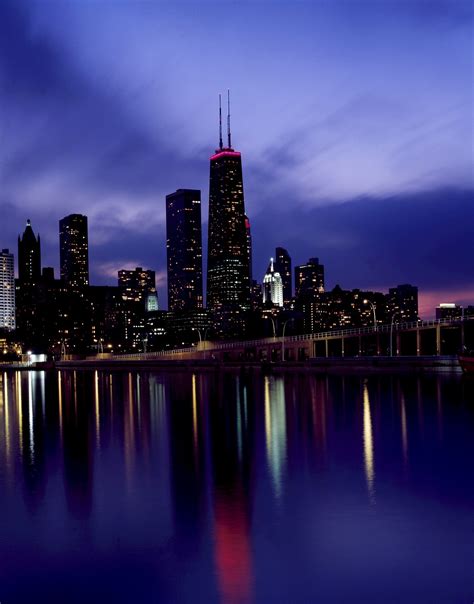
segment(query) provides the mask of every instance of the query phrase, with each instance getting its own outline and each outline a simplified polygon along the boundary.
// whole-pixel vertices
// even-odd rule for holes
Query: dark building
[[[344,290],[337,284],[332,290],[315,294],[311,297],[302,295],[297,305],[300,314],[299,329],[305,333],[311,333],[349,328],[372,327],[374,323],[381,324],[387,323],[387,298],[382,292],[362,291],[358,289]]]
[[[88,289],[88,303],[90,307],[91,321],[91,346],[98,352],[120,352],[123,344],[124,334],[123,309],[124,303],[122,299],[122,293],[118,287],[108,286],[90,286]]]
[[[41,252],[40,235],[36,237],[31,226],[30,220],[28,218],[23,235],[18,237],[18,274],[20,283],[37,283],[41,276]]]
[[[297,300],[305,298],[309,299],[313,298],[324,291],[324,266],[320,264],[318,258],[310,258],[306,264],[295,267],[295,296]]]
[[[73,288],[79,288],[87,286],[89,282],[88,238],[88,226],[87,217],[79,214],[72,214],[61,219],[59,223],[60,231],[60,271],[61,279],[68,285]]]
[[[144,307],[148,294],[156,292],[156,284],[155,271],[149,270],[145,270],[141,267],[137,267],[132,270],[120,270],[118,273],[118,285],[121,291],[123,300],[126,301],[143,303]]]
[[[436,320],[457,320],[463,318],[463,307],[454,303],[441,303],[435,310],[436,316]]]
[[[150,295],[156,295],[156,287],[155,272],[151,270],[145,270],[141,267],[137,267],[133,270],[121,270],[118,274],[118,283],[123,303],[121,306],[122,344],[123,349],[129,351],[143,351],[146,346],[147,335],[146,330],[146,313]]]
[[[253,264],[252,251],[252,244],[251,227],[249,218],[245,215],[246,236],[247,242],[247,251],[249,271],[249,283],[252,284],[253,278],[253,272],[252,268]]]
[[[418,320],[418,287],[408,284],[403,284],[394,288],[390,288],[387,297],[387,309],[389,314],[395,318],[397,322],[409,321],[409,322]]]
[[[228,121],[228,135],[227,146],[223,147],[221,119],[219,147],[210,159],[209,223],[207,288],[207,307],[212,311],[231,311],[235,316],[250,308],[250,272],[248,248],[248,238],[245,217],[241,154],[232,148],[231,141],[229,112]],[[220,320],[215,313],[215,320]],[[227,320],[223,321],[228,325]]]
[[[275,257],[275,270],[280,274],[283,285],[283,300],[285,306],[291,303],[292,295],[292,267],[291,258],[287,250],[281,247],[277,247]]]
[[[18,236],[18,278],[16,282],[16,316],[19,339],[33,343],[28,348],[36,347],[41,335],[38,312],[39,284],[41,280],[41,247],[39,234],[36,238],[30,223],[27,219],[26,227],[22,236]]]
[[[167,258],[168,294],[168,310],[173,311],[188,311],[203,308],[202,259],[201,199],[201,191],[189,189],[179,189],[174,193],[166,196]]]

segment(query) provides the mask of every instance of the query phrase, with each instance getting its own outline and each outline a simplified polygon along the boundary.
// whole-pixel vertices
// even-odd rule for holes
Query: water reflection
[[[401,429],[402,443],[403,457],[404,465],[407,466],[408,462],[408,442],[407,423],[407,419],[405,398],[402,392],[400,399],[400,405],[401,409],[400,413],[401,417]]]
[[[270,469],[275,496],[279,499],[282,492],[283,475],[285,467],[287,438],[286,431],[286,414],[285,401],[284,382],[282,377],[265,376],[264,380],[265,424],[266,449],[267,455],[268,465]]]
[[[374,472],[374,448],[373,441],[372,422],[368,387],[366,383],[364,383],[363,388],[363,433],[364,455],[365,469],[368,492],[371,503],[375,503]]]
[[[331,377],[296,374],[245,377],[222,372],[173,374],[113,372],[0,373],[0,555],[3,561],[0,576],[6,601],[31,601],[40,589],[44,601],[58,601],[56,580],[78,591],[68,602],[85,601],[76,574],[80,568],[88,583],[120,603],[157,601],[184,602],[203,601],[215,604],[282,601],[307,602],[350,601],[351,593],[358,593],[365,603],[375,603],[389,579],[394,587],[394,601],[413,602],[407,577],[417,575],[429,601],[464,601],[472,579],[457,559],[472,559],[474,552],[469,538],[474,491],[472,476],[474,412],[474,385],[469,381],[441,376],[371,377]],[[339,582],[333,571],[345,564],[346,583]],[[31,569],[43,569],[41,582]],[[126,576],[126,585],[116,578]]]
[[[247,403],[243,404],[244,385],[237,377],[236,388],[234,376],[223,374],[211,383],[209,395],[209,409],[210,451],[212,462],[212,476],[214,523],[215,557],[216,571],[221,601],[226,604],[236,604],[252,601],[253,581],[250,523],[252,510],[253,488],[252,460],[254,451],[253,424],[246,419]]]

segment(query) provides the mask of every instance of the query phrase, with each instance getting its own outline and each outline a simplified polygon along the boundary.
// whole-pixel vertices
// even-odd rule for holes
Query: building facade
[[[88,221],[86,216],[78,214],[72,214],[61,219],[59,223],[60,237],[60,275],[62,280],[69,286],[74,289],[85,287],[89,284],[89,266],[88,243]]]
[[[454,303],[442,303],[437,306],[435,310],[436,315],[436,320],[457,320],[463,318],[463,307]]]
[[[41,276],[41,250],[40,235],[36,237],[33,231],[30,220],[28,218],[23,235],[18,237],[18,276],[20,283],[38,283]]]
[[[168,287],[168,310],[173,311],[187,311],[200,309],[203,305],[202,258],[201,198],[201,190],[185,189],[179,189],[174,193],[166,196],[167,265]]]
[[[156,294],[156,280],[155,271],[151,270],[146,270],[141,267],[137,267],[131,270],[123,269],[118,272],[118,285],[121,291],[123,301],[138,302],[145,305],[149,294]]]
[[[283,307],[284,300],[282,279],[279,273],[275,270],[273,257],[271,259],[263,280],[263,301],[264,305],[274,305],[279,307]]]
[[[393,288],[390,288],[387,297],[387,306],[388,314],[398,322],[410,322],[418,320],[418,287],[408,284],[403,284]]]
[[[320,264],[318,258],[310,258],[306,264],[297,266],[295,268],[295,296],[297,300],[305,298],[309,299],[313,298],[319,294],[324,292],[324,266]]]
[[[228,126],[228,144],[224,148],[221,134],[218,148],[210,160],[209,219],[207,281],[207,306],[211,311],[232,310],[238,312],[250,309],[250,272],[248,246],[248,234],[246,226],[241,154],[231,147],[230,126]]]
[[[16,326],[15,299],[14,257],[9,251],[9,249],[3,249],[0,253],[0,328],[9,331],[15,330]]]
[[[275,251],[275,269],[281,276],[283,287],[283,296],[284,304],[287,305],[291,303],[292,297],[292,267],[291,258],[287,250],[281,247],[277,247]]]

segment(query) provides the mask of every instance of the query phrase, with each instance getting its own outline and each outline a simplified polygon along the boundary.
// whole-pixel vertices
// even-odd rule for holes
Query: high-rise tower
[[[201,205],[201,190],[179,189],[174,193],[166,196],[167,263],[168,287],[168,311],[190,311],[202,308],[203,304]]]
[[[28,218],[23,236],[18,236],[18,274],[20,283],[37,283],[41,275],[41,254],[40,235],[36,237],[31,226],[30,220]]]
[[[15,316],[15,291],[14,268],[14,255],[7,249],[0,250],[0,328],[10,331],[15,329],[16,325]]]
[[[87,286],[89,282],[88,238],[88,229],[87,216],[76,214],[72,214],[61,219],[59,223],[60,231],[60,269],[61,279],[70,286],[74,288]]]
[[[292,298],[292,269],[291,258],[287,250],[281,247],[276,247],[275,266],[275,270],[279,272],[281,276],[283,284],[283,292],[284,304],[286,305],[290,303]]]
[[[263,282],[263,303],[267,305],[273,305],[282,307],[284,302],[284,295],[283,282],[280,273],[275,270],[273,258],[270,258],[270,263],[265,274]]]
[[[298,300],[315,298],[319,294],[324,292],[324,266],[320,264],[318,258],[313,257],[309,259],[305,265],[300,265],[295,267],[295,296]]]
[[[209,222],[208,245],[207,302],[207,307],[212,311],[224,311],[229,310],[239,312],[250,308],[250,273],[247,232],[245,217],[241,154],[232,148],[230,128],[230,105],[228,100],[227,135],[227,146],[223,147],[221,109],[219,105],[219,147],[210,159]]]

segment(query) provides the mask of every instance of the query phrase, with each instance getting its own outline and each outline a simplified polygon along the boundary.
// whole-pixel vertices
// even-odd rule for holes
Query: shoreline
[[[91,359],[59,361],[55,363],[47,363],[35,366],[0,365],[0,371],[36,371],[79,370],[124,371],[158,370],[174,372],[185,371],[239,371],[243,373],[277,373],[293,371],[323,374],[336,373],[428,373],[463,374],[457,356],[433,357],[352,357],[314,358],[303,361],[272,362],[268,361],[227,361],[191,359],[168,360],[158,359],[135,360],[127,359]]]

